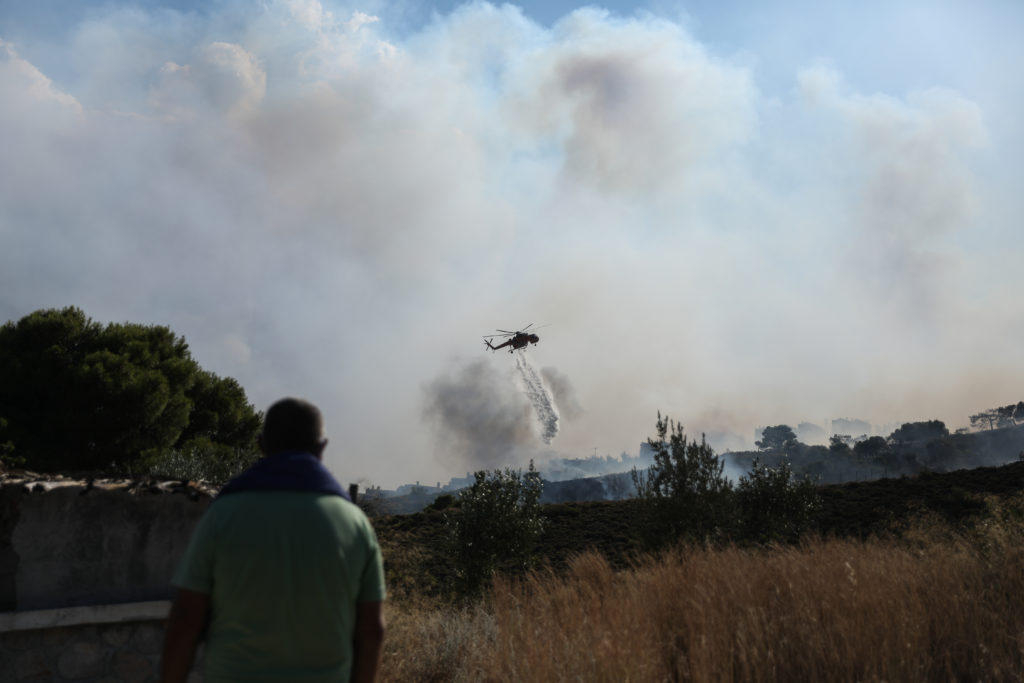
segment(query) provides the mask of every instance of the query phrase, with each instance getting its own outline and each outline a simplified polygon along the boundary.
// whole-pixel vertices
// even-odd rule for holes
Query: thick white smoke
[[[524,391],[536,411],[537,416],[542,430],[541,437],[545,445],[550,444],[552,440],[558,433],[559,414],[553,397],[542,378],[529,362],[525,350],[518,350],[514,354],[516,361],[516,366],[523,384]]]
[[[690,432],[750,443],[755,426],[851,416],[877,423],[938,418],[959,427],[972,412],[1021,400],[1024,300],[1018,295],[1024,243],[1019,160],[1024,154],[1024,102],[1013,65],[1024,60],[1024,2],[869,2],[845,12],[805,1],[738,13],[726,3],[686,3],[692,23],[673,10],[628,15],[552,2],[542,23],[532,8],[474,2],[412,22],[413,3],[282,0],[198,3],[183,0],[0,2],[0,323],[41,308],[77,305],[98,321],[163,324],[184,336],[203,367],[239,380],[259,409],[284,395],[301,395],[321,405],[331,443],[324,459],[346,477],[389,486],[555,457],[636,451],[662,411],[685,423]],[[557,323],[532,354],[542,380],[532,406],[506,353],[484,358],[479,339],[497,319]],[[893,38],[863,51],[880,26]]]

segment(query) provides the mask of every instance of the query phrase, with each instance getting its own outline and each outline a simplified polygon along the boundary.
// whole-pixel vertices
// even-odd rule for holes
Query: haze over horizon
[[[203,368],[238,379],[258,409],[287,394],[307,397],[322,406],[330,441],[325,460],[344,479],[391,487],[411,481],[442,482],[473,469],[636,451],[662,412],[684,424],[690,434],[732,432],[752,442],[754,426],[854,418],[882,424],[941,418],[953,430],[979,410],[1024,400],[1024,365],[1016,361],[1024,332],[1020,168],[1024,152],[1024,86],[1015,69],[1024,59],[1024,2],[777,2],[750,9],[738,2],[617,2],[580,8],[568,2],[476,3],[189,0],[41,0],[0,6],[0,322],[38,310],[76,305],[95,320],[164,324],[186,339]],[[548,444],[509,354],[484,349],[483,334],[547,323],[528,354],[557,406],[558,431]]]

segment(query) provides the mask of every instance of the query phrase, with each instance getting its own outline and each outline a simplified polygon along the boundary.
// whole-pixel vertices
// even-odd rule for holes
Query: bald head
[[[327,442],[323,438],[322,416],[318,408],[310,402],[295,398],[284,398],[273,404],[267,411],[264,417],[263,431],[260,438],[260,444],[265,454],[270,455],[280,452],[298,450],[310,452],[319,456]]]

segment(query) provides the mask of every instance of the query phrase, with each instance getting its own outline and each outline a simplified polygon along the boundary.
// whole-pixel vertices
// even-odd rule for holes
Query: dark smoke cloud
[[[538,446],[533,408],[508,375],[501,373],[487,360],[476,360],[437,378],[426,386],[424,416],[436,426],[440,450],[438,458],[447,465],[463,470],[493,469],[520,463]]]

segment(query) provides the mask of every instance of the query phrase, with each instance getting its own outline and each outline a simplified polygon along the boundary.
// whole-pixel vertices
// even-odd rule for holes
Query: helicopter
[[[495,351],[502,348],[509,347],[509,354],[515,350],[525,348],[528,344],[532,344],[536,345],[539,340],[539,336],[533,332],[529,331],[533,324],[533,322],[518,331],[496,330],[501,334],[489,335],[484,337],[486,346],[490,349]],[[492,344],[490,340],[497,337],[504,338],[507,340],[496,346]]]

